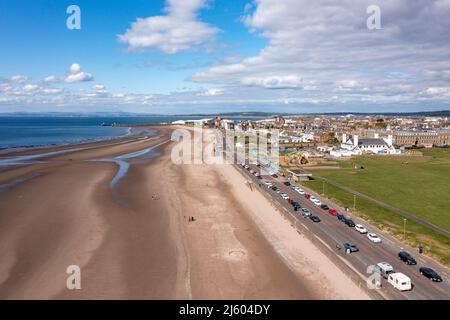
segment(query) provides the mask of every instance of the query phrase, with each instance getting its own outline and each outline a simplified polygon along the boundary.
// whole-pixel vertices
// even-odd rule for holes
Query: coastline
[[[5,299],[367,299],[365,295],[352,287],[352,283],[332,262],[316,253],[313,244],[308,244],[271,206],[262,196],[243,189],[241,176],[232,166],[208,165],[176,165],[170,161],[170,152],[173,142],[157,145],[169,138],[172,127],[162,125],[154,137],[141,137],[117,145],[107,141],[92,144],[93,148],[49,156],[45,162],[16,167],[0,172],[0,183],[36,174],[0,193],[0,253],[5,259],[0,269],[0,298]],[[156,154],[147,159],[133,162],[126,173],[115,186],[109,185],[119,169],[114,163],[90,160],[115,157],[152,148]],[[80,265],[83,289],[71,291],[66,288],[66,268],[70,265]],[[317,277],[331,269],[330,277],[326,283]],[[320,271],[316,277],[313,273],[314,269]],[[194,222],[189,221],[190,216],[196,217]],[[54,147],[59,150],[72,147]],[[36,154],[30,151],[24,154]]]

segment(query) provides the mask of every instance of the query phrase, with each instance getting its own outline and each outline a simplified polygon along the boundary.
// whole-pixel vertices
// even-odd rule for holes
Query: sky
[[[0,113],[21,112],[126,112],[160,114],[217,113],[233,111],[304,112],[399,112],[450,110],[450,0],[282,0],[117,0],[1,0],[0,5]],[[80,29],[69,29],[66,22],[74,17],[66,9],[75,4],[80,10]]]

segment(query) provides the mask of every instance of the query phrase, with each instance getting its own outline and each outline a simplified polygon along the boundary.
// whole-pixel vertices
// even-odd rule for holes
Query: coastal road
[[[407,247],[399,241],[370,225],[366,221],[348,214],[341,208],[327,199],[324,199],[312,191],[302,187],[307,192],[313,195],[324,203],[349,217],[357,224],[362,224],[371,232],[377,233],[382,239],[382,243],[373,243],[364,235],[351,228],[295,191],[283,184],[284,179],[265,175],[263,180],[257,178],[241,166],[245,159],[238,159],[235,150],[231,150],[233,143],[224,138],[223,143],[225,147],[223,151],[233,154],[237,170],[241,170],[255,185],[278,205],[279,209],[289,213],[315,238],[323,244],[349,266],[345,272],[349,270],[359,277],[365,280],[371,275],[367,273],[367,268],[380,262],[387,262],[393,266],[395,272],[402,272],[411,278],[413,287],[411,291],[401,292],[391,286],[386,280],[382,280],[382,288],[378,290],[379,296],[388,299],[415,299],[419,300],[450,299],[450,289],[449,270],[430,259],[422,255],[415,254],[410,247],[406,250],[416,258],[418,264],[414,266],[408,266],[398,258],[398,253]],[[266,187],[263,182],[267,180],[287,194],[292,199],[300,203],[302,207],[308,208],[312,214],[320,218],[322,222],[314,223],[308,218],[304,218],[300,213],[295,211],[290,203],[283,199],[271,189]],[[418,269],[423,266],[430,267],[437,271],[444,280],[440,283],[435,283],[421,275]],[[345,242],[356,244],[360,251],[352,254],[345,253],[343,249],[338,250],[336,246],[342,247]],[[253,164],[249,164],[254,171],[260,172],[260,168]]]
[[[263,184],[260,188],[262,192],[266,192],[279,205],[280,209],[289,211],[296,216],[299,222],[303,225],[316,237],[354,268],[356,273],[363,277],[370,276],[366,272],[368,266],[385,261],[392,265],[396,272],[402,272],[411,278],[414,287],[412,291],[401,292],[395,289],[386,281],[382,281],[381,295],[389,299],[418,299],[422,300],[439,299],[450,299],[450,284],[447,269],[441,267],[426,257],[420,256],[414,252],[408,250],[416,259],[418,263],[416,266],[408,266],[398,258],[398,252],[404,250],[404,245],[400,242],[374,228],[361,219],[345,214],[355,222],[362,224],[371,232],[375,232],[381,237],[383,242],[378,244],[371,242],[366,236],[359,233],[353,228],[351,228],[295,191],[283,184],[284,179],[270,176],[264,176],[264,180],[257,179],[241,166],[237,164],[238,170],[243,170],[257,186]],[[317,216],[321,219],[321,223],[315,223],[301,215],[300,211],[295,212],[290,204],[271,189],[264,186],[263,181],[269,181],[287,194],[292,199],[310,210],[312,214]],[[433,267],[443,277],[444,281],[440,283],[435,283],[420,274],[418,269],[423,266]],[[361,251],[350,254],[345,253],[343,249],[337,250],[336,245],[343,247],[344,242],[350,242],[356,245]],[[331,208],[338,210],[341,214],[345,211],[327,200],[323,199],[315,193],[302,187],[307,192],[313,195]],[[259,172],[259,168],[255,165],[251,165],[252,170]]]

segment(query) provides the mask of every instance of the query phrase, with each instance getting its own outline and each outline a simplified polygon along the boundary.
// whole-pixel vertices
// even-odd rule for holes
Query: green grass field
[[[319,169],[311,170],[313,177],[324,177],[410,213],[446,230],[450,230],[450,149],[425,149],[423,157],[402,156],[398,157],[356,157],[352,159],[339,161],[340,169],[326,170]],[[428,249],[428,253],[436,257],[446,265],[450,265],[450,239],[417,223],[407,220],[407,241],[413,245],[423,244]],[[403,238],[403,216],[363,199],[357,198],[357,214],[377,224],[379,228],[387,229],[399,238]],[[325,185],[325,195],[345,206],[353,207],[353,195],[328,184]],[[322,194],[322,181],[311,181],[304,184]],[[363,166],[365,169],[355,169],[355,166]]]

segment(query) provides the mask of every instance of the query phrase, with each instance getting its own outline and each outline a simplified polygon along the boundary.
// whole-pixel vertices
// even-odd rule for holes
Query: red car
[[[337,216],[338,214],[339,213],[335,210],[333,209],[329,209],[331,210],[328,210],[328,213],[332,215]]]
[[[306,194],[305,192],[304,196],[306,199],[310,199],[311,195],[310,194]]]

